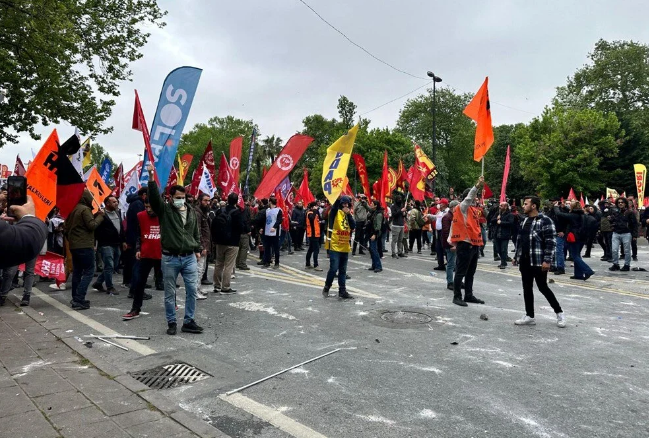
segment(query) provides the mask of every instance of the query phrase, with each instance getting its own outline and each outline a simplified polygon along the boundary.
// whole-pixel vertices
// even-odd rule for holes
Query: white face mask
[[[173,199],[173,203],[176,208],[182,208],[185,204],[185,199]]]

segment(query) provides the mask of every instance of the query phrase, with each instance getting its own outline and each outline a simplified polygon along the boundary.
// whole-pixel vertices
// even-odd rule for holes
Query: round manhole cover
[[[423,313],[410,311],[387,311],[381,314],[381,319],[388,322],[392,323],[401,324],[426,324],[431,322],[432,318],[428,315]]]

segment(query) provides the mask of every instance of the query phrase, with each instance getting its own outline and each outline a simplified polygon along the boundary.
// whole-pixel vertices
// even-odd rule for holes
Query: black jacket
[[[130,247],[135,248],[137,239],[139,235],[139,225],[137,217],[137,214],[145,210],[144,202],[142,200],[140,196],[135,193],[127,197],[127,202],[129,205],[126,215],[126,242]]]
[[[95,230],[95,237],[98,247],[105,246],[120,246],[125,240],[125,234],[120,212],[117,209],[116,212],[120,218],[119,225],[119,229],[116,229],[109,217],[105,215],[103,220]]]
[[[555,207],[555,214],[559,220],[564,220],[567,225],[565,233],[569,233],[572,232],[575,236],[577,242],[585,244],[588,237],[588,226],[585,220],[585,212],[582,210],[574,210],[568,213],[563,212],[559,210],[559,207]]]
[[[490,224],[493,228],[494,232],[493,237],[499,239],[509,240],[511,238],[513,229],[516,226],[515,221],[515,216],[508,210],[506,210],[505,213],[500,213],[499,211],[492,215],[491,219]],[[500,214],[500,224],[498,224],[498,217]]]
[[[6,268],[22,264],[34,259],[40,252],[47,237],[47,229],[44,222],[34,217],[25,217],[12,226],[4,220],[0,220],[0,269]]]
[[[242,211],[235,205],[227,205],[224,210],[221,210],[215,217],[211,225],[211,231],[213,240],[216,245],[239,246],[240,237],[245,231],[245,226]],[[222,229],[220,224],[219,217],[221,215],[230,215],[230,228],[229,233]]]
[[[295,206],[292,211],[291,218],[292,225],[297,228],[306,228],[306,213],[305,209]]]
[[[391,207],[392,218],[391,216],[392,225],[397,226],[404,226],[405,224],[405,217],[406,213],[401,211],[401,210],[404,206],[400,204],[393,204]]]
[[[631,209],[627,209],[623,211],[620,211],[609,216],[612,227],[614,233],[620,234],[624,234],[631,233],[633,238],[638,238],[638,225],[635,214]]]

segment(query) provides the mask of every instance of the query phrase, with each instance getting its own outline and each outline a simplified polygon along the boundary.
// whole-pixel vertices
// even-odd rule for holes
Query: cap
[[[441,198],[439,202],[441,204],[443,204],[448,205],[449,203],[448,199],[446,198]]]

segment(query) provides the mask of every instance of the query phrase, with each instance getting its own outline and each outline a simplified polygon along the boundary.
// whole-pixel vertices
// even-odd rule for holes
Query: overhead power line
[[[432,81],[419,87],[403,95],[393,99],[370,110],[361,114],[359,114],[359,116],[363,116],[383,107],[398,100],[402,99],[415,92],[421,89],[422,88],[429,86],[432,82]]]

